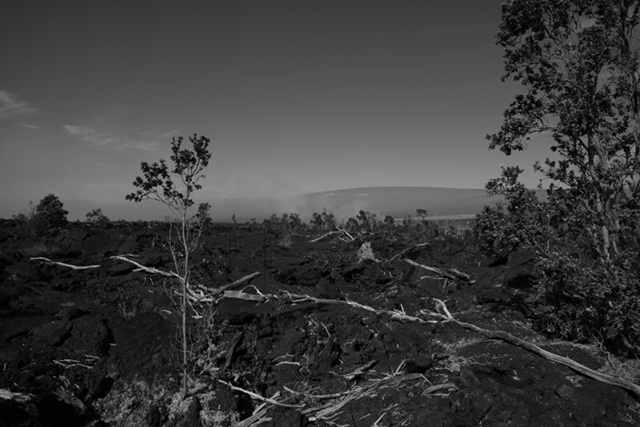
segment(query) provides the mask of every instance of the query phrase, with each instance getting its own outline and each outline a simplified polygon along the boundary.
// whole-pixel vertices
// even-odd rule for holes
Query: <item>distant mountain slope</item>
[[[488,197],[484,189],[468,189],[429,187],[365,187],[313,193],[283,198],[230,198],[211,200],[196,200],[196,204],[205,201],[211,203],[214,220],[218,222],[229,222],[234,214],[239,222],[244,222],[254,218],[259,221],[274,214],[297,213],[307,221],[314,212],[320,212],[324,209],[332,212],[340,219],[356,216],[360,210],[370,211],[381,216],[390,215],[396,218],[402,218],[408,215],[415,216],[417,209],[425,209],[429,216],[448,216],[471,215],[480,212],[484,205],[500,202],[503,197]],[[126,203],[103,205],[93,202],[62,199],[71,220],[84,220],[87,212],[99,208],[112,220],[124,219],[129,220],[163,220],[169,211],[159,202]],[[9,218],[13,215],[26,210],[27,201],[14,201],[0,205],[0,217]],[[544,199],[546,194],[539,190],[539,198]]]
[[[360,210],[373,212],[381,216],[390,215],[396,218],[416,215],[416,209],[425,209],[429,216],[447,216],[472,215],[481,211],[484,206],[502,201],[503,197],[488,197],[484,189],[466,189],[431,187],[365,187],[312,193],[280,199],[227,199],[212,202],[214,214],[217,220],[223,221],[235,213],[238,220],[245,221],[252,217],[259,220],[272,214],[297,213],[306,220],[315,212],[320,212],[324,209],[332,212],[339,218],[343,219],[357,215]],[[543,196],[542,191],[539,196]]]
[[[396,217],[403,217],[407,215],[415,215],[417,209],[425,209],[429,215],[439,216],[448,215],[474,214],[478,212],[487,204],[493,204],[503,199],[502,197],[488,197],[484,189],[467,189],[428,187],[370,187],[341,190],[329,192],[313,193],[309,195],[309,204],[313,206],[331,206],[333,212],[351,216],[358,213],[361,209],[371,211],[383,215],[390,215]]]

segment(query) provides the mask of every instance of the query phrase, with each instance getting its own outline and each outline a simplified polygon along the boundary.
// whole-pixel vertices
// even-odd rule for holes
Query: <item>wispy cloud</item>
[[[31,115],[38,112],[37,108],[23,101],[18,100],[15,95],[5,90],[0,90],[0,120],[5,120],[17,118],[20,118]]]
[[[101,134],[91,127],[76,125],[64,125],[64,127],[68,133],[81,137],[84,140],[91,143],[93,146],[100,147],[108,146],[114,142],[114,138],[103,132]]]
[[[124,151],[133,150],[152,151],[156,149],[160,146],[160,142],[143,140],[131,138],[125,135],[104,131],[101,132],[91,127],[79,125],[64,125],[64,129],[70,134],[79,137],[85,141],[90,143],[92,147],[110,149],[116,151]]]
[[[30,129],[40,129],[40,127],[41,126],[30,123],[22,123],[21,126]]]
[[[179,131],[175,129],[169,131],[161,130],[156,127],[151,128],[144,126],[136,129],[139,134],[150,138],[166,139],[177,135]]]

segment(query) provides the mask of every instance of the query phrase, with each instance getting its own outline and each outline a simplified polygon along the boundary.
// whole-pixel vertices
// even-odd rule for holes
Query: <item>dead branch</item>
[[[222,286],[215,291],[220,292],[221,292],[227,289],[232,288],[239,285],[251,280],[252,279],[260,275],[262,273],[258,272],[254,272],[226,285]]]
[[[93,367],[85,364],[83,364],[76,360],[70,359],[63,359],[61,360],[53,360],[52,362],[66,369],[72,368],[75,367],[80,367],[85,368],[90,370],[94,368]]]
[[[273,405],[278,406],[297,409],[301,408],[305,405],[295,405],[285,404],[272,399],[261,396],[258,394],[242,388],[233,385],[227,382],[220,380],[217,381],[228,386],[233,390],[242,392],[257,400],[268,403]]]
[[[347,404],[364,397],[375,395],[376,391],[381,388],[392,387],[397,385],[404,381],[424,378],[419,374],[409,374],[405,375],[396,375],[370,381],[360,386],[352,387],[348,392],[336,393],[339,400],[328,403],[319,407],[305,409],[300,413],[307,415],[314,414],[314,416],[310,416],[309,420],[313,422],[320,419],[327,419],[337,415],[336,413]],[[311,398],[315,396],[302,393],[304,395]],[[327,394],[326,398],[331,398]],[[326,397],[321,395],[320,398]]]
[[[450,389],[456,390],[457,388],[456,384],[450,383],[446,383],[442,384],[434,385],[430,387],[429,387],[422,392],[422,395],[426,395],[429,394],[434,393],[441,390],[452,390]]]
[[[394,260],[402,257],[406,254],[418,248],[426,246],[431,244],[427,242],[425,243],[418,244],[412,247],[408,248],[405,249],[388,260],[388,262],[390,262],[394,261]]]
[[[341,233],[341,231],[332,231],[313,239],[308,242],[310,243],[314,243],[318,242],[323,239],[331,235]]]
[[[351,242],[355,241],[355,239],[351,234],[347,232],[345,228],[341,228],[337,227],[337,230],[343,233],[348,237]]]
[[[271,418],[267,418],[266,415],[269,408],[270,408],[267,403],[263,403],[256,408],[251,416],[234,425],[234,427],[248,427],[257,426],[266,421],[271,421]],[[277,399],[280,395],[280,392],[276,392],[271,398],[273,400]]]
[[[550,361],[564,365],[582,374],[598,381],[623,388],[631,392],[638,398],[640,398],[640,386],[623,379],[598,372],[574,361],[566,357],[560,356],[545,350],[531,343],[516,337],[503,331],[487,330],[471,324],[454,320],[454,322],[466,329],[472,330],[488,337],[504,340],[530,351],[541,356]]]
[[[61,266],[74,269],[74,270],[78,270],[91,269],[100,267],[100,265],[98,265],[78,266],[61,262],[56,262],[44,257],[33,257],[29,260],[36,261],[42,261],[49,264],[52,264]]]
[[[638,398],[640,398],[640,386],[623,379],[595,371],[566,357],[560,356],[543,349],[536,345],[503,331],[484,329],[472,324],[456,320],[448,310],[444,302],[436,299],[437,308],[440,313],[427,313],[431,315],[439,317],[446,322],[452,322],[466,329],[471,330],[484,335],[490,338],[502,340],[523,348],[548,360],[568,367],[581,374],[601,382],[620,387],[632,393]]]
[[[0,399],[7,400],[12,400],[21,403],[25,403],[29,402],[36,397],[35,395],[26,393],[14,393],[7,389],[0,389]]]
[[[310,399],[322,400],[325,399],[335,399],[347,395],[352,392],[353,388],[350,388],[349,390],[341,392],[329,394],[315,395],[296,391],[286,386],[283,386],[284,389],[289,392],[296,395],[300,395]]]
[[[461,280],[469,284],[475,283],[475,280],[472,279],[470,275],[459,271],[455,269],[451,269],[445,270],[416,263],[415,261],[408,259],[403,260],[411,265],[412,265],[437,274],[444,277],[454,280]]]
[[[144,271],[153,274],[159,274],[168,277],[172,277],[181,280],[181,277],[177,273],[173,272],[169,272],[161,270],[151,267],[144,266],[137,262],[129,259],[124,256],[120,255],[116,255],[109,258],[128,262],[136,266],[138,268],[133,271]]]
[[[351,373],[341,375],[346,379],[351,380],[362,375],[367,371],[373,368],[373,366],[378,362],[375,360],[371,360],[371,361],[364,365],[359,367]]]
[[[422,323],[437,323],[437,320],[428,320],[418,317],[409,315],[400,310],[381,310],[349,300],[338,300],[318,298],[303,294],[292,294],[288,292],[283,292],[280,294],[264,294],[259,292],[255,294],[250,294],[243,291],[224,291],[223,297],[227,298],[240,299],[247,301],[264,302],[271,300],[278,300],[292,304],[296,304],[306,302],[310,302],[318,304],[344,304],[359,309],[371,312],[380,315],[387,315],[394,319],[402,321],[408,321]]]

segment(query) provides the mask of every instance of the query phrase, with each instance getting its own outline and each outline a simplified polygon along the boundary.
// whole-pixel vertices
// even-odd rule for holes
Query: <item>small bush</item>
[[[542,260],[538,266],[539,279],[535,287],[535,295],[532,299],[536,312],[534,326],[551,335],[573,341],[603,343],[611,352],[637,357],[640,353],[640,280],[636,274],[623,266],[602,263],[576,254],[555,251],[552,258]]]
[[[549,227],[546,219],[545,204],[538,201],[534,192],[522,188],[522,192],[508,195],[505,203],[498,203],[495,207],[487,206],[476,216],[472,229],[473,235],[477,238],[481,252],[490,257],[501,258],[519,249],[546,245],[554,234],[553,230]]]

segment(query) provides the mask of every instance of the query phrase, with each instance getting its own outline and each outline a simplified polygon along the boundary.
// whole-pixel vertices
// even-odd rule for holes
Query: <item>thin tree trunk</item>
[[[186,208],[182,218],[182,226],[181,241],[184,252],[184,260],[182,276],[182,341],[183,363],[183,399],[186,398],[188,386],[188,373],[187,369],[188,361],[187,326],[187,289],[189,277],[189,255],[190,251],[187,226]]]

